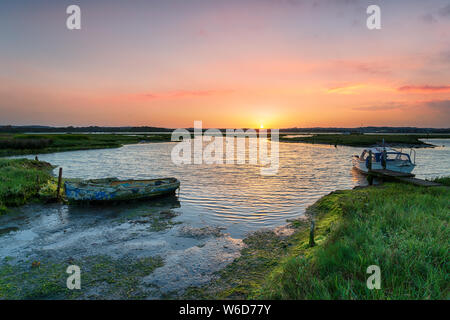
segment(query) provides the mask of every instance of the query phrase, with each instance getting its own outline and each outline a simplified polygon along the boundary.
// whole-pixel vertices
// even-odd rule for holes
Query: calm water
[[[241,239],[248,233],[263,228],[272,228],[286,224],[286,220],[304,215],[305,208],[322,196],[336,189],[348,189],[366,183],[365,178],[351,169],[351,155],[361,152],[359,148],[289,143],[280,143],[280,166],[277,176],[260,176],[260,166],[244,165],[197,165],[177,166],[172,163],[170,156],[174,144],[168,143],[129,145],[118,149],[79,151],[40,155],[40,159],[64,167],[64,177],[97,178],[116,176],[120,178],[149,178],[165,176],[175,176],[181,180],[181,190],[178,198],[173,196],[154,200],[106,206],[72,206],[59,204],[29,205],[15,209],[13,213],[0,216],[0,264],[4,257],[10,257],[9,262],[29,265],[31,261],[62,263],[72,259],[106,255],[115,258],[125,258],[131,261],[135,258],[161,256],[164,260],[164,265],[142,279],[139,284],[150,300],[174,292],[181,293],[190,286],[200,286],[208,283],[216,272],[231,262],[238,256],[243,244]],[[420,177],[432,177],[450,174],[450,140],[432,140],[439,148],[417,150],[417,165],[416,174]],[[152,222],[168,213],[173,217],[160,220],[173,222],[169,226],[155,229]],[[89,288],[90,294],[99,298],[107,298],[101,286]]]
[[[118,149],[78,151],[39,155],[39,159],[64,168],[64,177],[79,178],[97,178],[110,177],[142,179],[169,176],[177,177],[182,183],[179,195],[181,216],[183,220],[198,226],[209,225],[224,227],[233,237],[243,237],[248,232],[263,227],[275,227],[285,224],[287,219],[298,217],[304,213],[305,208],[322,196],[336,189],[348,189],[358,185],[366,184],[365,177],[352,170],[351,155],[361,153],[361,148],[291,143],[280,143],[279,166],[278,174],[273,176],[260,176],[260,166],[247,164],[243,165],[189,165],[177,166],[172,163],[170,156],[174,143],[153,143],[149,144],[128,145]],[[450,174],[450,139],[434,139],[428,141],[440,147],[429,149],[417,149],[415,174],[421,178],[428,178]]]

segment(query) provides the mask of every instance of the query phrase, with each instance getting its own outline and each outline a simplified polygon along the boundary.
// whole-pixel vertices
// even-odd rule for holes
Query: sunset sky
[[[67,1],[59,0],[1,0],[0,8],[0,125],[75,125],[192,127],[194,120],[202,120],[204,127],[271,127],[275,128],[324,126],[353,127],[374,125],[434,127],[450,127],[450,0],[388,0],[384,1],[334,0],[126,0]],[[82,30],[67,30],[66,25],[66,7],[74,3],[81,7]],[[366,26],[366,9],[371,3],[381,6],[381,30],[368,30]]]

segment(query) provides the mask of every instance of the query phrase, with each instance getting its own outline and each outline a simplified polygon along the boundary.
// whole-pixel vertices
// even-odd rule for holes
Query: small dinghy
[[[174,193],[180,186],[179,180],[175,178],[168,178],[145,180],[119,180],[116,178],[109,178],[105,179],[96,179],[77,182],[64,182],[66,198],[70,201],[102,202],[109,201],[120,201],[150,198]]]

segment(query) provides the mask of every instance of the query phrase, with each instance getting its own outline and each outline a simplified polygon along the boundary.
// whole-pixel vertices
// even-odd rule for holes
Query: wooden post
[[[310,229],[310,233],[309,246],[311,247],[315,246],[314,237],[315,221],[313,220],[312,219]]]
[[[36,177],[36,189],[38,193],[40,189],[40,178],[38,174]]]
[[[62,173],[63,169],[61,168],[59,168],[58,184],[57,188],[57,192],[56,199],[59,200],[60,198],[60,193],[62,178]]]
[[[372,152],[373,151],[369,150],[368,159],[367,157],[368,174],[367,178],[369,186],[373,185],[373,176],[370,172],[372,169]]]
[[[372,174],[369,174],[367,177],[368,182],[369,186],[372,186],[373,184],[373,180],[374,178]]]

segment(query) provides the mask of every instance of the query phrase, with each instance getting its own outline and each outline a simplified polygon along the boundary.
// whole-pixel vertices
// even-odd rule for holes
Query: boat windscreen
[[[410,161],[410,156],[407,154],[398,152],[387,152],[388,160],[395,160],[406,161]]]

